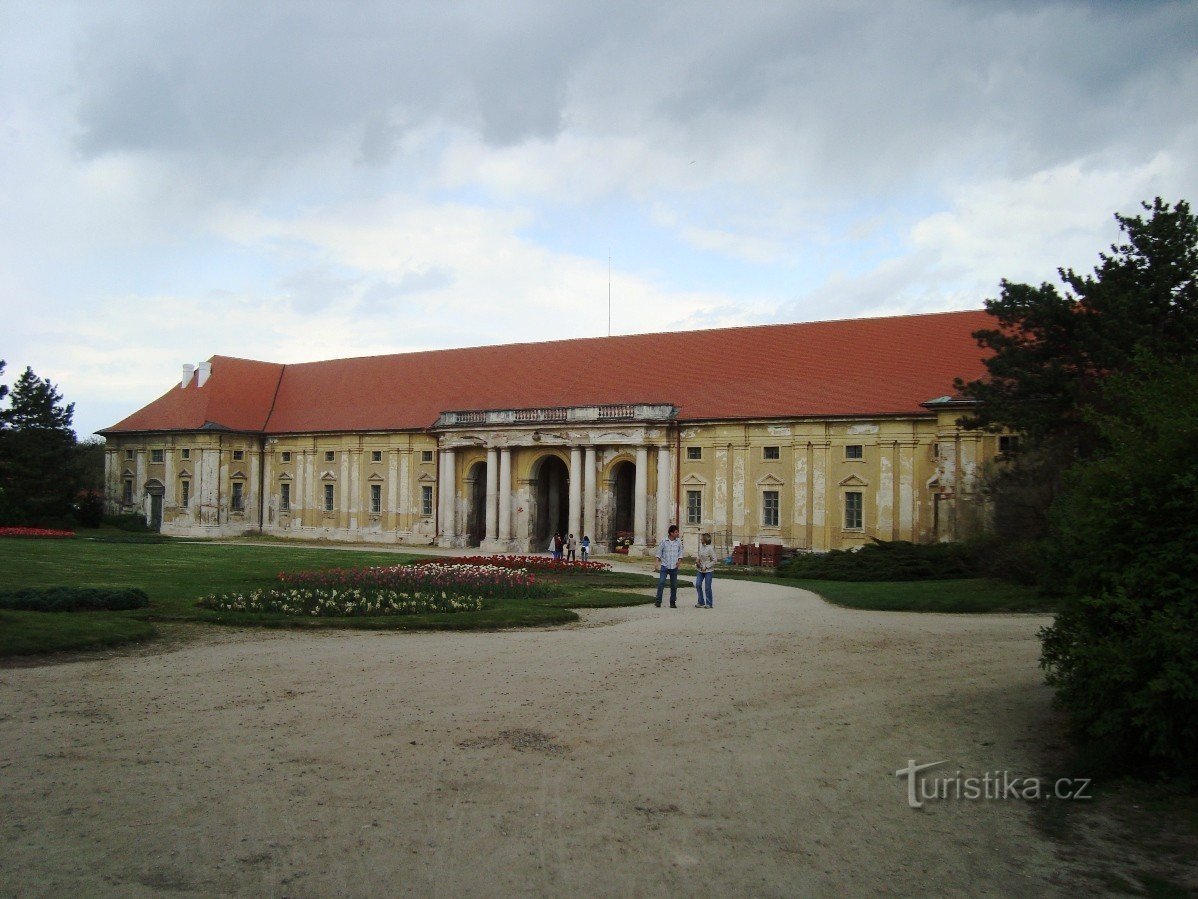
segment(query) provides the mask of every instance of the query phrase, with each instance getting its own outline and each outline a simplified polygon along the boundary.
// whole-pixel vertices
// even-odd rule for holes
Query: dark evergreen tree
[[[996,320],[996,327],[973,333],[980,346],[993,352],[985,362],[989,377],[955,385],[962,394],[978,401],[976,412],[961,421],[966,428],[1007,426],[1021,433],[1024,449],[1016,464],[992,472],[988,488],[996,505],[997,519],[1006,539],[1043,537],[1050,507],[1062,489],[1062,474],[1075,463],[1100,451],[1104,437],[1086,412],[1105,409],[1102,385],[1109,376],[1134,370],[1138,358],[1178,360],[1198,355],[1198,219],[1184,200],[1172,206],[1158,198],[1142,207],[1148,215],[1115,215],[1125,239],[1101,255],[1093,275],[1080,275],[1071,269],[1059,269],[1065,292],[1046,282],[1037,286],[1003,280],[1000,298],[986,301],[986,308]]]
[[[35,375],[31,368],[27,368],[8,393],[8,406],[0,411],[0,514],[6,522],[33,524],[58,523],[70,516],[79,485],[78,467],[75,463],[75,436],[71,427],[74,409],[74,403],[63,404],[63,398],[54,384]]]
[[[1067,289],[1063,294],[1048,282],[1035,286],[1003,280],[1001,296],[984,304],[997,321],[997,327],[974,332],[979,345],[994,352],[986,361],[989,378],[955,385],[963,394],[979,401],[977,413],[964,421],[970,427],[1006,426],[1021,432],[1032,445],[1057,444],[1066,455],[1088,455],[1101,437],[1082,411],[1100,405],[1102,382],[1113,373],[1131,371],[1137,356],[1176,360],[1198,354],[1198,221],[1184,200],[1171,207],[1158,197],[1152,204],[1142,204],[1149,217],[1115,215],[1126,240],[1102,255],[1093,275],[1080,275],[1071,269],[1058,270]]]
[[[1090,758],[1105,761],[1112,769],[1147,770],[1144,765],[1198,774],[1198,453],[1198,359],[1162,362],[1143,358],[1133,374],[1113,376],[1104,387],[1109,411],[1089,416],[1103,438],[1104,450],[1069,471],[1063,493],[1053,510],[1054,528],[1046,547],[1056,578],[1071,591],[1053,625],[1043,631],[1042,664]]]

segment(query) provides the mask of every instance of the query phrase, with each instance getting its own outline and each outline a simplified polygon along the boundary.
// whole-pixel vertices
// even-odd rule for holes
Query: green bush
[[[147,533],[153,531],[142,516],[137,514],[106,515],[103,522],[120,530],[134,533]]]
[[[149,598],[145,592],[136,588],[87,588],[62,586],[40,589],[33,588],[0,591],[0,608],[24,611],[59,612],[129,610],[148,606]]]
[[[1115,771],[1144,771],[1147,766],[1198,773],[1198,503],[1198,364],[1172,365],[1152,363],[1139,376],[1112,378],[1104,397],[1110,413],[1094,418],[1109,448],[1102,456],[1077,466],[1066,481],[1065,492],[1055,508],[1051,558],[1054,570],[1073,594],[1052,626],[1043,630],[1042,664],[1087,753],[1102,755]]]
[[[82,527],[94,529],[99,528],[103,521],[104,500],[102,492],[95,490],[86,490],[80,492],[76,499],[74,510],[75,518]]]
[[[903,541],[875,541],[856,550],[835,550],[825,553],[800,554],[780,566],[778,573],[781,577],[801,579],[851,581],[908,581],[971,578],[979,575],[979,565],[974,547],[959,543],[919,544]]]

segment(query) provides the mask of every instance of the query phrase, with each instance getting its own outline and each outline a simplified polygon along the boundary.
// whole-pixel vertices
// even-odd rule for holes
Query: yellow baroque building
[[[141,514],[165,534],[205,537],[253,534],[367,542],[481,547],[485,551],[543,551],[556,533],[588,535],[599,553],[625,543],[635,555],[656,544],[670,523],[679,523],[689,548],[707,531],[722,553],[737,543],[778,543],[804,550],[848,549],[872,538],[926,542],[964,537],[985,524],[978,477],[1010,437],[963,430],[956,423],[967,403],[952,395],[953,378],[983,375],[982,354],[971,333],[993,323],[984,312],[975,311],[599,338],[388,355],[288,365],[217,356],[197,366],[184,365],[181,380],[164,395],[101,433],[107,438],[106,483],[109,512]]]

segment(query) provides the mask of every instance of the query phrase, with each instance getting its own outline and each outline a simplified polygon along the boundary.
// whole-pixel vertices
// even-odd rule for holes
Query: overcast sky
[[[1198,3],[881,0],[761,3],[529,2],[16,2],[0,0],[0,352],[9,385],[27,364],[73,399],[81,437],[118,420],[169,389],[182,364],[221,354],[283,362],[608,333],[609,265],[613,334],[978,308],[1002,279],[1053,280],[1058,264],[1090,269],[1117,233],[1112,215],[1153,197],[1198,200]],[[679,358],[679,378],[703,378],[708,360]]]

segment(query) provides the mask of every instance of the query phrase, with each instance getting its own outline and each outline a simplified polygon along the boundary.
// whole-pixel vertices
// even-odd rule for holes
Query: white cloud
[[[1198,183],[1198,7],[1186,3],[842,2],[572,5],[540,0],[460,7],[379,2],[335,5],[130,0],[122,4],[0,3],[0,296],[7,328],[0,356],[58,379],[94,427],[122,400],[130,410],[168,387],[180,362],[219,353],[288,361],[419,348],[607,333],[607,247],[617,245],[612,287],[615,332],[977,307],[1002,279],[1050,280],[1058,264],[1087,268],[1116,233],[1112,215],[1154,195],[1193,199]]]

